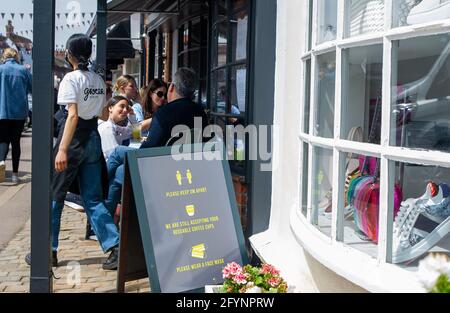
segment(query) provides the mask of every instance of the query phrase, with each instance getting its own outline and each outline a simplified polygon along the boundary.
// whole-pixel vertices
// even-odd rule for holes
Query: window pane
[[[247,73],[246,66],[241,66],[233,67],[231,73],[231,114],[238,114],[245,113],[246,109],[246,75]]]
[[[374,45],[365,47],[346,49],[343,54],[344,66],[342,112],[342,123],[343,127],[341,131],[342,139],[379,144],[381,131],[382,87],[382,77],[383,45]]]
[[[241,11],[241,12],[233,16],[233,18],[231,21],[231,27],[233,44],[232,55],[232,62],[243,60],[247,59],[247,45],[248,23],[248,13],[245,11]]]
[[[336,40],[337,18],[337,6],[338,0],[318,0],[317,2],[318,8],[317,13],[318,11],[318,24],[317,35],[318,33],[317,42],[319,44],[327,41]]]
[[[349,8],[348,15],[348,19],[346,20],[346,24],[347,32],[348,36],[354,36],[371,33],[380,32],[384,30],[384,13],[385,5],[384,0],[349,0],[348,3]]]
[[[307,215],[307,211],[308,189],[308,177],[309,155],[309,146],[307,143],[303,143],[303,166],[301,171],[302,179],[302,191],[301,189],[302,197],[301,210],[302,214],[306,217]]]
[[[190,38],[191,48],[195,48],[200,46],[202,41],[201,23],[201,19],[196,19],[198,20],[193,20],[191,23],[191,27]]]
[[[352,154],[346,155],[346,164],[345,177],[341,177],[340,181],[345,184],[344,203],[344,243],[364,252],[376,258],[378,254],[377,246],[379,225],[378,221],[379,211],[379,186],[380,160],[377,158]]]
[[[308,51],[310,51],[312,47],[312,31],[313,9],[313,1],[311,0],[309,0],[309,4],[308,21],[308,30],[306,35],[308,39],[307,50]]]
[[[393,16],[394,18],[393,23],[394,27],[420,24],[450,18],[450,1],[446,0],[435,1],[425,0],[398,0],[393,2]]]
[[[222,21],[218,23],[217,28],[218,33],[217,34],[217,39],[218,49],[217,54],[218,66],[222,66],[226,64],[227,62],[227,48],[228,44],[227,33],[227,23],[226,21]]]
[[[225,69],[221,69],[214,72],[213,73],[213,80],[214,80],[213,84],[214,88],[213,92],[213,96],[215,99],[213,107],[213,110],[218,113],[226,113],[227,92],[226,79],[226,71]]]
[[[449,234],[450,218],[450,190],[448,184],[450,184],[450,168],[418,165],[406,163],[395,163],[395,188],[401,190],[403,194],[403,203],[398,200],[393,204],[399,206],[399,212],[396,216],[393,229],[393,262],[410,266],[417,266],[419,261],[429,253],[436,252],[450,254],[450,239]]]
[[[317,81],[318,87],[316,91],[316,117],[314,135],[317,136],[329,138],[333,138],[334,130],[334,114],[335,92],[335,78],[336,56],[336,52],[325,54],[317,57],[318,69],[318,76]]]
[[[307,60],[305,64],[304,62],[305,68],[305,87],[304,94],[305,92],[304,107],[304,126],[303,130],[305,134],[306,133],[309,134],[310,118],[310,104],[311,72],[311,60]]]
[[[446,151],[450,151],[450,34],[439,35],[409,39],[395,42],[394,56],[397,56],[397,62],[393,64],[393,86],[392,90],[393,96],[392,123],[391,144],[395,146]]]
[[[190,41],[189,34],[189,24],[185,24],[184,28],[183,37],[183,50],[185,50],[189,49],[189,39]]]
[[[312,209],[313,215],[313,224],[317,226],[320,231],[329,236],[331,236],[331,221],[329,213],[331,212],[332,190],[332,184],[333,154],[332,150],[323,149],[316,146],[313,150],[313,176],[314,183],[312,192],[313,192],[313,205]]]

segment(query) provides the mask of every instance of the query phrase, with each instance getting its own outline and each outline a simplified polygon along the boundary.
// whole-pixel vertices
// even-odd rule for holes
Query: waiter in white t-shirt
[[[74,184],[78,185],[86,214],[104,252],[112,252],[102,267],[109,270],[117,268],[119,236],[117,228],[110,213],[104,204],[104,198],[102,184],[102,163],[104,163],[100,137],[97,129],[98,119],[101,115],[106,103],[106,87],[102,78],[97,74],[88,70],[89,60],[92,53],[92,40],[84,34],[76,34],[68,38],[66,56],[66,61],[70,63],[74,70],[66,75],[60,85],[58,96],[58,104],[66,107],[66,113],[62,122],[54,152],[54,159],[55,169],[53,181],[52,239],[53,265],[57,267],[57,254],[61,215],[66,195],[69,190]],[[32,256],[28,255],[26,261],[30,261]]]

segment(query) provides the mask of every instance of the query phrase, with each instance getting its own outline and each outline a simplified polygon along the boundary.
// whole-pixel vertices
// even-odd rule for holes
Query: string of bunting
[[[83,20],[86,16],[86,14],[90,14],[91,18],[93,18],[95,13],[93,12],[83,12],[81,13]],[[12,13],[9,13],[11,18],[14,20],[16,15],[16,13],[14,12],[10,12]],[[1,19],[4,19],[7,13],[5,12],[0,12]],[[23,19],[26,13],[18,13],[22,20]],[[56,13],[57,19],[60,19],[61,15],[61,13]],[[33,19],[33,13],[30,13],[28,14],[30,19]],[[66,18],[67,19],[70,13],[64,13],[64,14]],[[77,13],[73,13],[73,17],[76,18],[78,14]]]

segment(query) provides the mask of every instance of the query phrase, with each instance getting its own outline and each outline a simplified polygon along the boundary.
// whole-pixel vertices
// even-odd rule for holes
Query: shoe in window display
[[[419,198],[415,199],[409,199],[403,202],[394,223],[393,244],[393,263],[401,263],[412,260],[426,253],[450,232],[450,198],[448,195],[448,187],[445,183],[438,186],[431,181],[427,186],[425,194]]]
[[[445,19],[450,18],[450,0],[424,0],[418,4],[418,5],[411,9],[407,19],[407,23],[411,25],[425,23],[437,20]]]

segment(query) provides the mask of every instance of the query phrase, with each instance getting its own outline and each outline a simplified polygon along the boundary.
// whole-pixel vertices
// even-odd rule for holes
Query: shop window
[[[417,266],[419,261],[423,256],[423,251],[431,252],[450,252],[450,241],[448,235],[450,231],[450,168],[439,167],[397,162],[393,162],[395,166],[395,188],[402,190],[404,200],[400,203],[394,203],[400,207],[395,217],[392,234],[388,238],[392,237],[392,263],[411,266]]]
[[[395,146],[444,151],[450,152],[450,34],[434,35],[398,41],[394,42],[393,52],[397,60],[393,65],[393,81],[392,91],[393,95],[391,144]]]
[[[398,0],[393,2],[393,23],[394,27],[407,26],[428,23],[450,18],[450,2],[446,0],[435,1],[423,0]]]
[[[345,69],[343,74],[342,123],[341,138],[346,140],[365,142],[376,144],[380,144],[382,101],[382,77],[383,49],[382,45],[369,46],[347,49],[343,51],[343,65]]]
[[[317,31],[317,44],[323,43],[329,41],[335,40],[337,31],[337,8],[338,0],[319,0],[315,2],[317,5],[317,19],[318,23],[316,31]]]
[[[248,23],[248,13],[245,11],[241,11],[241,12],[234,14],[231,21],[232,43],[233,47],[232,52],[232,62],[243,60],[247,59],[247,45]]]
[[[359,250],[383,263],[393,263],[409,269],[413,268],[430,252],[450,253],[450,108],[450,33],[442,25],[450,20],[450,1],[403,0],[393,1],[371,0],[345,0],[339,8],[344,12],[338,12],[338,1],[329,0],[305,1],[305,8],[309,13],[305,27],[308,31],[304,44],[306,48],[301,58],[303,67],[303,88],[300,144],[302,155],[300,176],[299,219],[315,226],[319,232],[351,248]],[[422,25],[418,27],[395,28],[409,25]],[[393,6],[391,10],[385,7],[389,4]]]
[[[334,52],[321,55],[317,58],[318,65],[317,78],[318,86],[316,96],[317,106],[314,131],[314,135],[327,138],[333,138],[334,130],[334,118],[335,96],[336,66],[336,54]]]
[[[384,31],[385,19],[384,21],[385,4],[385,0],[347,0],[346,4],[348,7],[346,22],[345,24],[347,36],[351,37],[366,34],[370,34]]]
[[[305,63],[304,74],[305,72],[304,81],[304,103],[303,124],[303,129],[304,133],[309,133],[310,121],[310,102],[311,80],[311,61],[309,58]]]
[[[312,223],[317,226],[319,230],[328,236],[331,236],[331,226],[330,219],[326,217],[331,215],[332,205],[332,192],[333,156],[332,150],[315,147],[313,149],[313,167],[312,208]]]
[[[210,84],[212,88],[211,97],[211,106],[210,115],[213,123],[222,127],[224,136],[227,132],[227,126],[247,126],[247,108],[248,96],[247,92],[248,84],[247,80],[249,27],[249,14],[250,0],[227,0],[225,1],[214,1],[213,18],[211,22],[212,32],[212,44],[211,51],[212,65],[210,75]],[[248,188],[247,183],[247,165],[245,147],[245,142],[240,138],[235,137],[233,151],[227,151],[230,162],[230,167],[233,177],[236,194],[240,209],[241,219],[245,230],[247,219],[246,215],[247,197],[238,196],[246,194]],[[224,139],[227,146],[226,138]]]
[[[303,160],[302,167],[303,177],[302,181],[301,196],[302,201],[301,204],[301,212],[305,217],[307,216],[308,194],[308,182],[309,176],[308,178],[309,158],[309,146],[307,143],[303,143]]]

